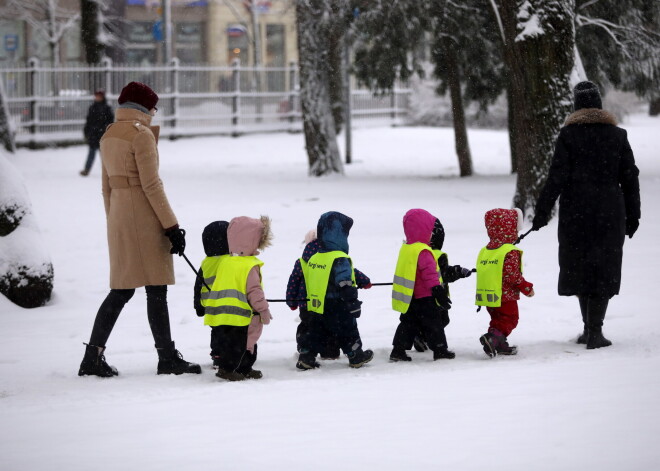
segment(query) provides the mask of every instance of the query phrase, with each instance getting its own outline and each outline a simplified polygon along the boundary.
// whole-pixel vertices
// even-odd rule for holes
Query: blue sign
[[[163,28],[163,22],[160,20],[154,23],[152,29],[152,34],[154,41],[158,42],[163,41],[164,37]]]
[[[7,51],[12,52],[17,51],[19,42],[19,38],[17,34],[6,34],[4,37],[4,49]]]

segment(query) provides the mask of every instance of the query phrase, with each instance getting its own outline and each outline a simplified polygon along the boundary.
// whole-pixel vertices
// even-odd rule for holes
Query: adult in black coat
[[[89,108],[84,129],[84,136],[87,142],[89,149],[84,169],[79,174],[86,177],[90,172],[95,159],[96,152],[99,150],[101,138],[105,132],[107,127],[114,122],[114,114],[112,109],[107,103],[104,90],[97,90],[94,95],[94,102]]]
[[[588,349],[604,347],[612,344],[602,335],[602,327],[609,299],[619,293],[624,239],[627,234],[631,239],[639,225],[640,215],[639,173],[625,130],[617,127],[615,117],[603,109],[598,88],[592,82],[581,82],[574,89],[575,112],[569,116],[559,134],[547,181],[537,202],[533,228],[537,230],[548,224],[555,202],[559,198],[559,225],[558,230],[560,271],[558,285],[559,296],[578,296],[585,330],[578,338],[578,343],[586,343]]]

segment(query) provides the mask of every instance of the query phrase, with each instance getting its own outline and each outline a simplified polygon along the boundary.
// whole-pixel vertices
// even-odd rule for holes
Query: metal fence
[[[249,133],[272,131],[300,131],[302,127],[297,66],[294,62],[287,67],[242,67],[238,61],[231,66],[181,65],[176,58],[170,64],[153,66],[117,65],[106,59],[98,66],[85,65],[56,67],[43,66],[35,59],[31,59],[26,67],[0,69],[0,79],[4,82],[12,127],[17,143],[61,143],[81,140],[86,114],[95,89],[104,88],[109,101],[116,99],[123,86],[130,81],[140,81],[151,85],[159,94],[159,110],[155,123],[161,125],[161,135],[170,137],[218,134],[239,135]],[[409,90],[399,86],[389,95],[374,96],[371,92],[352,87],[351,104],[353,123],[357,125],[377,122],[399,124],[407,115]]]

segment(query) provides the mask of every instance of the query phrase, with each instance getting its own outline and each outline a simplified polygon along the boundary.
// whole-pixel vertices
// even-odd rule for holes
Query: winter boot
[[[259,370],[251,369],[245,373],[244,374],[245,378],[248,379],[262,379],[263,377],[263,373]]]
[[[408,362],[412,361],[412,358],[406,354],[406,351],[402,348],[398,347],[394,347],[391,353],[389,358],[391,362],[398,362],[402,361],[404,362]]]
[[[444,347],[440,347],[435,350],[434,351],[433,359],[435,360],[444,359],[453,359],[455,358],[455,354],[454,352],[449,350],[445,345]]]
[[[427,351],[429,348],[425,341],[421,336],[422,335],[417,335],[414,340],[413,342],[413,346],[416,351],[421,353]]]
[[[363,351],[360,347],[359,349],[351,352],[347,355],[349,360],[349,366],[352,368],[359,368],[363,366],[372,360],[374,355],[373,351],[369,350]]]
[[[216,374],[217,377],[231,382],[247,380],[246,376],[243,375],[235,371],[229,371],[219,368]]]
[[[602,329],[609,299],[607,298],[589,298],[589,308],[587,318],[588,332],[586,349],[593,349],[611,346],[612,342],[603,336]]]
[[[105,347],[86,344],[85,354],[80,366],[78,374],[80,376],[85,376],[90,375],[102,377],[108,377],[117,376],[118,372],[116,368],[107,364],[104,355]]]
[[[500,341],[499,345],[497,347],[497,354],[500,355],[504,355],[509,356],[518,354],[517,353],[517,347],[515,346],[510,346],[508,343],[508,339],[504,336]]]
[[[588,304],[588,298],[581,296],[577,299],[579,299],[580,308],[583,322],[583,332],[577,337],[576,344],[586,344],[588,336],[587,320]]]
[[[296,364],[296,368],[300,370],[309,370],[319,368],[321,365],[318,363],[313,355],[309,353],[301,353]]]
[[[174,341],[170,345],[168,348],[157,348],[159,360],[157,368],[157,374],[173,374],[178,375],[186,373],[201,374],[201,367],[197,364],[185,361],[179,351],[175,349]]]
[[[587,342],[588,334],[588,330],[586,325],[585,324],[583,332],[577,337],[576,343],[579,344],[586,344]]]
[[[488,332],[480,337],[480,343],[482,344],[484,352],[490,357],[492,358],[496,357],[498,353],[498,349],[504,337],[498,330],[490,327]]]
[[[594,349],[611,346],[612,342],[603,336],[602,331],[602,327],[597,328],[590,328],[588,332],[587,340],[586,345],[587,343],[586,349]]]

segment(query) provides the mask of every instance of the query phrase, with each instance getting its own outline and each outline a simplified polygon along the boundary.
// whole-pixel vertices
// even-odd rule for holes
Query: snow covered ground
[[[186,359],[204,364],[202,376],[162,377],[155,375],[156,356],[147,322],[144,291],[140,289],[123,313],[108,344],[107,358],[122,374],[115,379],[79,378],[76,374],[97,308],[108,290],[108,264],[98,162],[89,178],[77,176],[87,151],[82,147],[36,151],[22,150],[10,158],[24,174],[55,268],[55,297],[47,307],[34,310],[18,309],[0,295],[0,469],[7,471],[51,469],[82,470],[207,470],[211,469],[356,470],[438,469],[457,470],[639,470],[656,469],[660,456],[657,439],[660,434],[660,326],[655,298],[659,278],[652,261],[660,258],[660,158],[660,120],[635,115],[625,124],[642,173],[643,216],[639,233],[625,244],[623,293],[612,301],[604,332],[614,341],[614,347],[590,352],[573,343],[581,325],[577,300],[557,297],[556,223],[524,240],[526,278],[535,283],[536,298],[521,300],[521,322],[510,338],[520,348],[518,357],[486,359],[477,338],[487,329],[488,315],[473,308],[474,278],[457,282],[452,289],[454,304],[447,333],[456,360],[432,362],[430,354],[414,354],[411,364],[389,364],[387,359],[398,318],[390,308],[389,289],[376,287],[361,294],[365,303],[359,323],[365,346],[375,350],[376,360],[360,370],[350,370],[345,359],[323,363],[321,370],[300,373],[294,369],[297,316],[283,305],[273,305],[274,322],[264,330],[257,367],[264,371],[265,379],[232,385],[215,378],[208,355],[209,331],[192,311],[193,274],[181,259],[175,261],[177,284],[169,289],[173,336]],[[275,245],[262,255],[268,297],[283,297],[290,268],[302,250],[301,240],[323,211],[339,210],[355,218],[350,250],[357,266],[378,282],[390,281],[402,236],[401,217],[408,208],[423,207],[441,217],[447,232],[445,248],[453,262],[472,267],[479,248],[487,242],[482,216],[488,208],[510,206],[515,180],[509,173],[508,137],[504,131],[473,130],[469,133],[477,177],[458,179],[451,128],[379,128],[359,130],[354,135],[356,163],[348,168],[346,178],[307,179],[303,136],[286,134],[160,142],[162,177],[171,202],[188,236],[188,255],[198,263],[203,256],[200,232],[208,222],[240,215],[268,214],[274,219]]]

